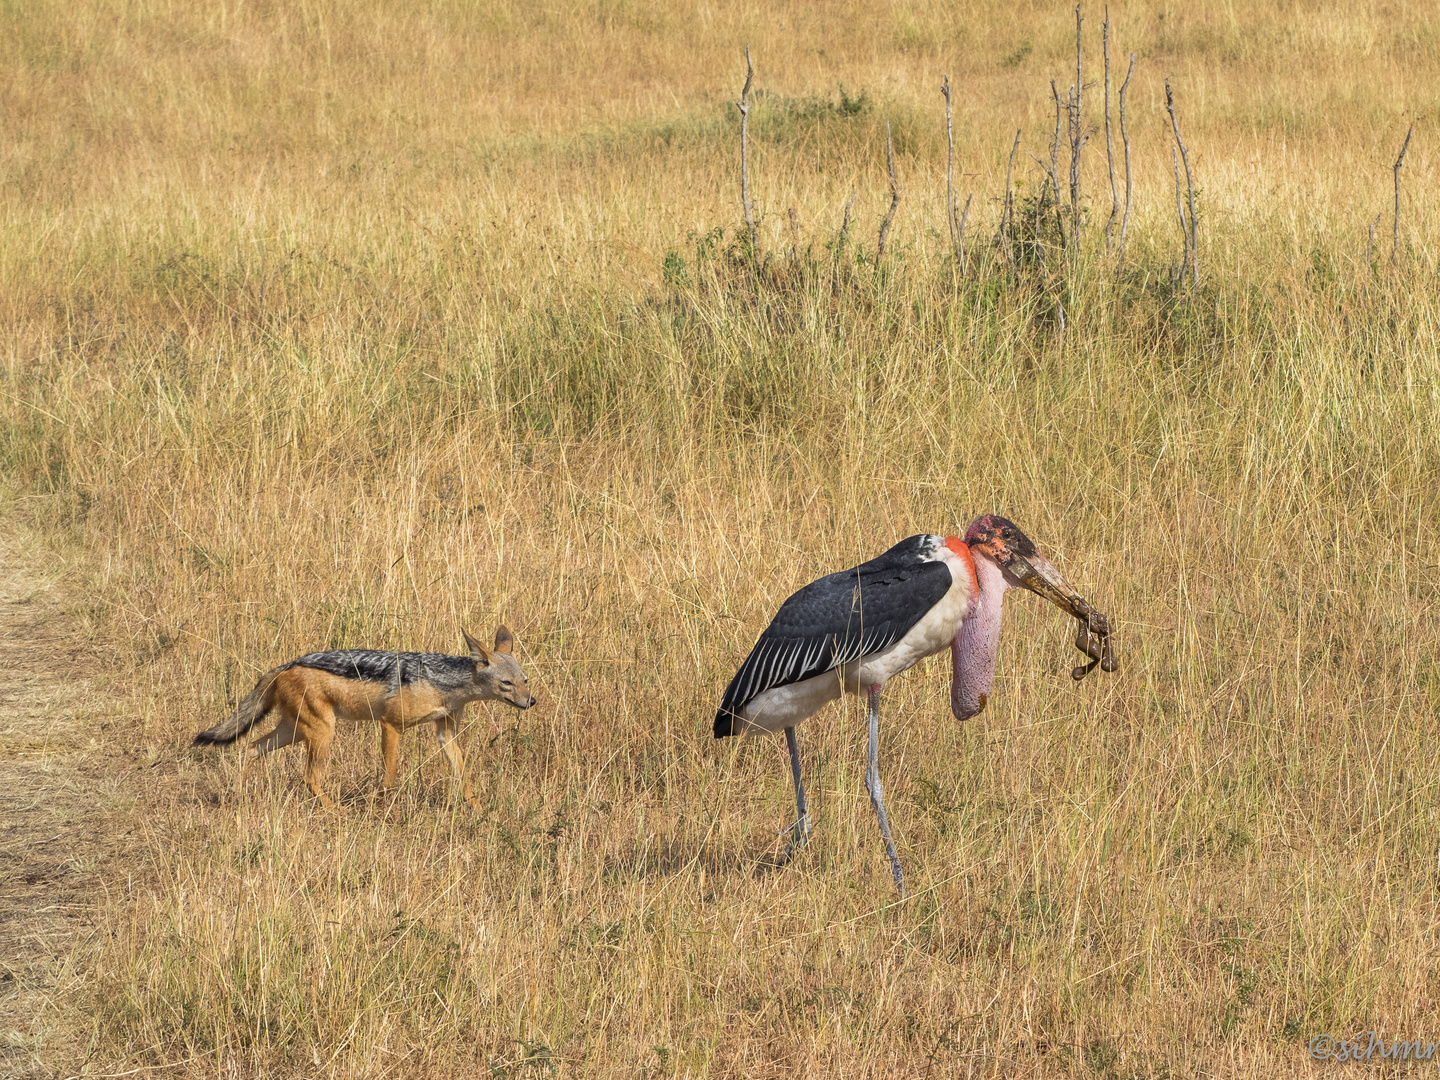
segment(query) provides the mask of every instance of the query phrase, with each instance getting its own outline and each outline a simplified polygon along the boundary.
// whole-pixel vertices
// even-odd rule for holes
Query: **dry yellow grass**
[[[43,523],[93,550],[92,606],[131,670],[119,692],[139,745],[166,751],[131,827],[136,888],[114,892],[62,1007],[77,1034],[65,1073],[597,1076],[883,1075],[1268,1076],[1309,1072],[1312,1034],[1439,1038],[1437,917],[1437,380],[1433,121],[1416,127],[1397,268],[1365,268],[1366,225],[1390,200],[1390,167],[1410,117],[1435,115],[1440,42],[1427,5],[1132,7],[1115,13],[1116,54],[1135,50],[1136,218],[1127,273],[1099,254],[1103,134],[1086,151],[1087,255],[1010,279],[977,248],[983,273],[957,284],[945,251],[942,74],[957,86],[957,145],[977,243],[992,234],[1013,130],[1040,154],[1051,125],[1048,79],[1073,80],[1070,12],[1012,3],[960,15],[941,5],[570,6],[189,5],[87,1],[9,9],[6,25],[0,311],[5,472]],[[862,785],[863,716],[851,702],[800,729],[818,833],[795,866],[771,865],[793,807],[781,741],[712,741],[712,710],[733,667],[789,591],[918,531],[954,531],[986,509],[1013,516],[1119,628],[1120,673],[1071,684],[1069,626],[1037,604],[1013,603],[991,711],[963,727],[949,717],[945,666],[926,664],[887,689],[881,763],[914,898],[897,904]],[[481,814],[459,807],[429,735],[407,739],[400,800],[380,802],[375,732],[341,737],[329,784],[347,812],[324,813],[300,786],[298,751],[242,786],[235,756],[187,749],[269,666],[319,646],[458,649],[460,625],[482,632],[511,624],[542,705],[524,716],[476,708],[466,741]],[[1167,284],[1178,250],[1162,79],[1171,75],[1202,187],[1204,288],[1192,297]],[[760,65],[753,176],[769,270],[753,275],[736,255],[735,95],[746,41]],[[887,263],[866,261],[886,202],[882,139],[894,123],[905,198]],[[846,198],[858,189],[852,248],[830,252]],[[1097,80],[1099,8],[1087,11],[1088,70]],[[1071,326],[1062,344],[1049,313],[1063,294]]]

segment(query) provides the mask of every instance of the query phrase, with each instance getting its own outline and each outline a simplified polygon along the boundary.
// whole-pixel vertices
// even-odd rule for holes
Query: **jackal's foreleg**
[[[465,776],[463,755],[458,745],[455,720],[447,715],[444,719],[436,721],[436,732],[442,753],[449,763],[455,779],[461,783],[463,795],[466,803],[472,810],[476,810],[477,806],[468,780]]]
[[[394,790],[398,783],[398,754],[402,731],[409,727],[432,722],[439,724],[448,715],[441,709],[436,709],[428,713],[415,717],[405,717],[392,714],[383,719],[381,725],[381,746],[384,772],[383,787],[387,790]]]
[[[386,791],[393,791],[397,784],[398,757],[401,735],[401,729],[388,723],[381,723],[381,746],[384,772],[383,787]]]

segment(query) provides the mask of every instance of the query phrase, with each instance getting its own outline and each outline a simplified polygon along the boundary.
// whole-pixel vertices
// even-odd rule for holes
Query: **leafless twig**
[[[953,183],[953,131],[951,105],[951,91],[947,75],[941,88],[946,101],[947,143],[947,217],[950,228],[953,252],[962,278],[965,271],[965,262],[963,248],[964,234],[973,194],[968,195],[963,212],[959,211]]]
[[[1059,232],[1061,248],[1065,247],[1065,236],[1061,214],[1061,196],[1058,184],[1058,153],[1060,141],[1062,106],[1054,80],[1050,80],[1055,107],[1055,120],[1054,131],[1050,148],[1050,164],[1047,170],[1050,178],[1055,212],[1056,225]]]
[[[758,235],[754,220],[748,185],[748,115],[750,107],[748,96],[752,85],[753,69],[748,44],[745,51],[747,66],[747,75],[737,107],[742,117],[741,132],[741,178],[742,200],[746,224],[750,234],[752,255],[758,254]]]
[[[1171,282],[1177,282],[1183,280],[1185,270],[1190,258],[1190,232],[1187,226],[1186,215],[1182,199],[1182,191],[1177,150],[1172,146],[1172,165],[1174,172],[1175,192],[1178,220],[1182,232],[1183,248],[1182,258]]]
[[[887,120],[887,163],[892,200],[880,227],[877,246],[877,260],[885,254],[889,231],[900,202],[900,192],[895,170],[890,124]]]
[[[1128,225],[1131,214],[1132,191],[1131,152],[1126,123],[1125,97],[1135,68],[1135,54],[1131,52],[1128,71],[1118,95],[1119,122],[1124,150],[1125,178],[1125,202],[1121,228],[1118,259],[1118,267],[1123,269],[1125,260]]]
[[[965,264],[963,244],[966,225],[973,196],[973,192],[968,195],[963,211],[960,216],[956,232],[956,254],[960,274],[963,278],[965,271]]]
[[[1012,182],[1014,161],[1020,143],[1022,131],[1018,128],[1007,167],[1006,187],[1000,229],[1001,244],[1013,272],[1018,272],[1013,246],[1013,189]]]
[[[1041,224],[1043,200],[1038,198],[1035,201],[1034,240],[1034,249],[1043,261],[1043,247],[1041,243]],[[1058,191],[1058,180],[1050,165],[1035,155],[1031,154],[1032,159],[1048,177],[1052,191]],[[1060,245],[1063,251],[1064,245],[1064,234],[1060,208],[1058,202],[1054,206],[1054,214],[1055,226],[1060,236]]]
[[[842,219],[842,224],[839,235],[840,246],[842,247],[847,238],[849,228],[851,219],[851,210],[858,193],[853,191],[844,207]]]
[[[1400,219],[1400,170],[1407,152],[1413,132],[1413,121],[1407,133],[1407,137],[1393,167],[1394,177],[1394,218],[1391,266],[1397,265]]]
[[[1111,74],[1110,70],[1108,4],[1105,8],[1105,17],[1102,26],[1102,48],[1104,73],[1105,123],[1106,147],[1109,179],[1112,195],[1112,208],[1104,230],[1105,248],[1107,253],[1110,251],[1114,227],[1121,210],[1117,185],[1113,149],[1111,106]]]
[[[1165,82],[1167,110],[1170,116],[1176,141],[1185,170],[1188,195],[1189,225],[1187,237],[1192,273],[1192,284],[1197,288],[1199,283],[1198,264],[1197,215],[1196,211],[1194,181],[1188,151],[1181,137],[1173,105],[1173,94],[1168,79]]]
[[[1080,217],[1080,160],[1081,152],[1088,138],[1083,129],[1082,106],[1083,84],[1082,49],[1082,21],[1081,8],[1078,3],[1075,8],[1076,28],[1076,81],[1073,96],[1068,108],[1068,130],[1071,152],[1069,183],[1071,218],[1071,233],[1075,253],[1079,252],[1081,228]]]
[[[1034,201],[1034,218],[1031,233],[1033,239],[1032,250],[1038,260],[1043,264],[1044,260],[1044,249],[1040,242],[1042,227],[1042,215],[1045,200],[1037,195]],[[1043,171],[1048,171],[1047,166],[1032,154],[1032,159],[1038,163]],[[1057,205],[1054,210],[1058,226],[1059,209]],[[1054,179],[1053,173],[1049,175],[1053,185]]]
[[[946,212],[952,246],[957,262],[961,259],[957,226],[957,212],[953,181],[953,160],[954,156],[951,102],[951,93],[947,74],[942,85],[942,93],[945,99],[947,138],[947,179]]]

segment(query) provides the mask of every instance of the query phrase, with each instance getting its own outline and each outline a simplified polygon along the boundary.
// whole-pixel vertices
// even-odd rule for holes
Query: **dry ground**
[[[125,888],[126,875],[137,868],[125,842],[136,824],[128,813],[136,766],[129,758],[122,766],[108,746],[111,708],[103,693],[111,677],[109,661],[85,621],[75,615],[75,578],[27,532],[8,526],[0,534],[0,831],[0,1055],[0,1077],[51,1076],[58,1061],[75,1059],[77,1041],[87,1038],[83,1025],[77,1027],[72,996],[81,976],[74,963],[87,936],[94,930],[108,890]]]

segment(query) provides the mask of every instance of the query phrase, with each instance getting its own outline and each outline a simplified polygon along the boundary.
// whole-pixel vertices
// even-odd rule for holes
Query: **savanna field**
[[[1428,1072],[1437,1066],[1313,1061],[1315,1036],[1440,1040],[1440,618],[1440,352],[1437,287],[1440,26],[1429,4],[1114,4],[1111,103],[1135,52],[1126,113],[1135,190],[1123,262],[1110,218],[1099,4],[1084,4],[1079,224],[1070,212],[1068,129],[1061,129],[1057,208],[1048,176],[1056,103],[1075,83],[1075,12],[1062,4],[509,4],[38,2],[0,11],[0,444],[5,512],[72,567],[76,612],[108,656],[95,732],[113,763],[103,837],[125,866],[93,899],[95,930],[77,941],[36,1075],[574,1077],[1237,1077]],[[791,866],[776,866],[794,810],[784,739],[713,740],[710,726],[724,685],[786,595],[918,532],[958,533],[986,510],[1011,516],[1115,626],[1119,671],[1072,682],[1074,624],[1034,596],[1011,595],[991,707],[962,726],[951,717],[946,655],[896,678],[883,697],[880,768],[911,897],[896,895],[864,787],[864,702],[833,704],[798,729],[816,834]],[[237,751],[191,749],[272,666],[318,648],[462,651],[461,627],[485,639],[510,626],[539,706],[472,705],[461,736],[480,811],[464,807],[429,728],[404,737],[399,796],[382,795],[377,729],[342,729],[326,783],[342,811],[322,809],[300,781],[304,751],[283,750],[242,782]],[[1184,272],[1167,77],[1196,184],[1199,283]],[[973,195],[959,264],[946,220],[945,76],[952,85],[956,202]],[[740,204],[739,99],[748,44],[756,65],[748,132],[755,247]],[[882,256],[888,123],[901,197]],[[1413,121],[1396,222],[1394,163]]]

